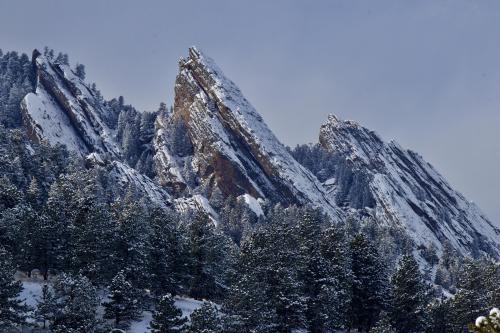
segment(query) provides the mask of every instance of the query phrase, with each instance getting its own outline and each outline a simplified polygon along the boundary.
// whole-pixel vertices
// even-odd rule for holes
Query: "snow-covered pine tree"
[[[132,192],[130,191],[124,198],[118,201],[113,205],[114,219],[118,227],[117,233],[114,237],[114,251],[113,256],[115,260],[113,269],[117,269],[116,271],[123,269],[128,280],[135,287],[139,289],[144,289],[149,287],[148,253],[150,252],[150,239],[151,231],[150,226],[147,220],[148,216],[147,212],[141,204],[134,200]]]
[[[299,278],[303,287],[302,295],[306,302],[306,317],[310,332],[321,332],[345,328],[350,298],[350,264],[348,246],[337,228],[329,228],[323,231],[322,227],[326,224],[326,217],[319,211],[308,208],[304,208],[300,214],[300,218],[295,230],[299,252],[295,265],[298,269]]]
[[[205,213],[197,213],[193,220],[187,227],[187,233],[190,261],[190,272],[189,295],[195,298],[213,298],[221,297],[227,287],[227,280],[232,271],[234,254],[234,245],[227,236],[216,230],[213,222]]]
[[[430,302],[427,307],[427,322],[425,333],[443,333],[452,332],[451,325],[451,300],[444,297],[440,299],[435,299]]]
[[[43,329],[45,329],[48,324],[52,323],[54,319],[57,306],[57,299],[52,291],[50,286],[46,282],[42,288],[42,292],[41,296],[38,301],[35,313],[35,320],[43,322]]]
[[[391,306],[390,316],[394,325],[398,332],[405,333],[415,333],[424,331],[427,323],[426,313],[426,309],[429,299],[430,291],[429,286],[425,283],[417,262],[411,253],[403,256],[396,271],[392,277],[391,282],[392,289],[390,302]]]
[[[268,241],[267,231],[262,228],[253,232],[251,236],[242,243],[239,257],[236,266],[236,272],[235,279],[227,296],[224,301],[223,307],[224,319],[224,331],[229,333],[252,332],[272,333],[277,331],[277,327],[278,317],[275,308],[269,305],[269,301],[270,287],[265,278],[267,274],[270,253],[266,245]]]
[[[152,320],[150,324],[151,333],[178,333],[183,332],[185,323],[187,322],[187,319],[182,317],[182,311],[175,307],[174,299],[170,293],[161,297],[158,302],[153,313]]]
[[[124,328],[128,327],[129,321],[138,317],[139,313],[137,295],[138,297],[138,292],[134,290],[133,286],[126,280],[124,272],[120,271],[113,279],[109,288],[108,301],[102,303],[105,309],[104,318],[114,320],[115,327]]]
[[[319,313],[325,328],[330,330],[347,328],[348,324],[352,293],[352,284],[353,276],[351,268],[351,256],[349,244],[344,230],[335,225],[324,229],[321,236],[320,245],[321,254],[325,267],[322,286],[318,296],[318,301],[321,305]]]
[[[358,233],[351,242],[352,268],[353,277],[352,290],[352,299],[350,309],[350,327],[367,332],[375,323],[381,310],[385,309],[388,284],[385,271],[375,247],[368,241],[364,235]]]
[[[86,75],[85,70],[85,66],[82,64],[77,63],[75,69],[75,75],[81,79],[81,80],[85,80]]]
[[[494,262],[489,261],[486,259],[480,260],[466,259],[462,266],[457,285],[457,291],[451,302],[451,324],[454,332],[459,332],[466,330],[467,324],[471,323],[479,316],[489,309],[500,304],[499,266]]]
[[[178,220],[180,217],[172,212],[168,212],[162,209],[154,209],[151,214],[150,223],[152,231],[149,258],[149,267],[151,286],[152,291],[157,297],[168,293],[175,294],[179,292],[182,287],[186,282],[187,271],[186,267],[188,262],[177,226]]]
[[[264,270],[265,281],[269,289],[267,302],[274,308],[277,315],[277,330],[283,332],[298,329],[303,329],[306,325],[305,315],[306,305],[302,293],[304,287],[302,281],[299,277],[299,273],[296,261],[298,254],[293,227],[301,213],[296,210],[286,210],[278,206],[272,212],[268,217],[269,221],[265,235],[264,243],[259,245],[265,247],[267,253],[264,261],[260,264]]]
[[[97,308],[99,301],[96,288],[90,282],[87,278],[80,275],[70,275],[62,272],[55,280],[53,285],[55,298],[57,298],[54,319],[51,325],[51,329],[55,333],[94,333],[98,332],[102,324],[96,315]]]
[[[369,333],[397,333],[397,332],[392,325],[388,313],[384,311],[381,311],[379,317],[379,318],[375,325],[370,329]]]
[[[16,269],[13,264],[11,254],[6,251],[3,247],[0,247],[0,330],[2,331],[10,328],[19,326],[25,322],[27,308],[19,297],[22,290],[22,285],[20,281],[14,281],[14,276]]]
[[[187,328],[186,333],[222,333],[222,327],[221,320],[218,314],[218,310],[216,306],[212,303],[208,301],[205,301],[200,308],[197,309],[191,314],[190,319],[191,320],[190,324]]]

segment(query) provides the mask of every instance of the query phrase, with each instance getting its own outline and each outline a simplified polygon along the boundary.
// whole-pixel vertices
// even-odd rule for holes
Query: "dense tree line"
[[[16,52],[8,52],[4,54],[0,48],[0,124],[6,127],[11,128],[20,126],[21,122],[21,115],[19,111],[19,104],[26,94],[34,90],[34,81],[35,77],[30,58],[25,54],[19,54]]]

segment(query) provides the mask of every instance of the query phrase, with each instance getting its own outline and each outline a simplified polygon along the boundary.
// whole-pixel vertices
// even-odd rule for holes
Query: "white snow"
[[[500,231],[492,226],[491,222],[487,220],[477,207],[452,188],[446,180],[428,163],[419,155],[403,148],[394,141],[386,143],[375,133],[352,121],[342,121],[331,115],[326,123],[321,127],[320,138],[321,143],[332,152],[339,153],[354,164],[353,168],[367,173],[370,177],[369,188],[376,202],[375,215],[378,221],[404,229],[418,245],[428,246],[433,243],[440,253],[443,238],[448,239],[453,246],[463,254],[469,253],[473,235],[477,232],[484,236],[500,255]],[[333,201],[337,193],[334,189],[330,194]],[[327,180],[325,186],[331,181]]]
[[[46,282],[41,279],[33,278],[28,278],[21,273],[19,273],[15,276],[22,281],[23,289],[19,297],[21,299],[25,300],[25,303],[34,309],[42,295],[42,287]],[[193,311],[201,307],[203,303],[203,301],[198,300],[187,297],[177,296],[175,298],[175,306],[182,311],[182,316],[189,318]],[[129,333],[145,333],[150,332],[148,326],[152,318],[152,313],[148,311],[144,311],[140,320],[132,322],[130,328],[126,331]]]
[[[25,114],[30,120],[31,125],[38,139],[45,140],[52,145],[61,144],[65,145],[69,150],[86,153],[87,149],[84,143],[75,131],[67,115],[61,111],[58,105],[48,93],[43,89],[37,86],[36,93],[30,93],[25,96],[21,103],[22,107],[25,110]]]
[[[241,196],[250,209],[258,216],[262,216],[265,214],[264,213],[260,204],[259,201],[252,196],[248,194],[245,194]]]
[[[109,129],[101,118],[103,110],[95,109],[103,107],[91,93],[89,89],[82,80],[77,77],[68,66],[60,64],[52,64],[44,55],[39,55],[36,59],[36,64],[45,80],[38,79],[35,93],[28,94],[22,101],[22,106],[40,140],[45,140],[53,145],[58,143],[66,145],[68,149],[85,156],[90,149],[119,157],[120,150],[113,138],[113,131]],[[58,103],[51,97],[51,93],[58,96]],[[49,80],[51,84],[43,84]],[[72,92],[68,89],[73,86]],[[65,105],[64,109],[59,105]]]

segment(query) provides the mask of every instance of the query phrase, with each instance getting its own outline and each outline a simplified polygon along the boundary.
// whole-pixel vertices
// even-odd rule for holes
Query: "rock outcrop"
[[[113,139],[113,133],[106,125],[102,119],[105,112],[94,94],[72,70],[67,65],[51,62],[36,50],[33,53],[33,64],[35,68],[37,81],[35,93],[27,94],[21,104],[22,115],[31,137],[37,140],[45,140],[52,144],[64,144],[71,150],[77,152],[83,156],[89,153],[96,152],[111,157],[118,157],[120,153],[119,149]]]
[[[336,155],[339,161],[336,176],[326,182],[331,198],[341,205],[371,212],[378,222],[402,227],[418,245],[426,246],[432,243],[441,248],[443,242],[447,241],[462,253],[477,254],[483,252],[491,254],[497,258],[500,254],[500,231],[480,211],[477,206],[451,187],[449,183],[428,163],[417,153],[402,148],[395,142],[386,143],[374,132],[363,127],[352,121],[343,121],[334,116],[330,116],[325,124],[321,127],[319,141],[323,147]]]
[[[185,122],[189,137],[193,147],[193,167],[201,182],[207,185],[210,191],[219,190],[226,196],[236,196],[248,194],[255,198],[260,198],[285,205],[296,204],[310,204],[322,207],[332,215],[337,215],[337,210],[327,197],[321,184],[313,175],[296,161],[268,128],[261,117],[243,95],[237,86],[227,78],[213,61],[195,48],[190,48],[188,59],[180,59],[180,70],[175,82],[175,100],[172,118]]]

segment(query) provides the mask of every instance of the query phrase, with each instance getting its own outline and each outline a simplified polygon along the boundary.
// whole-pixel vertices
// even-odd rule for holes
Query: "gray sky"
[[[213,58],[230,78],[237,83],[279,138],[288,145],[316,141],[319,127],[329,113],[334,113],[345,119],[353,119],[376,131],[386,139],[395,139],[403,145],[419,152],[471,200],[477,202],[490,218],[500,224],[500,0],[401,0],[251,1],[98,1],[0,0],[0,48],[27,52],[45,45],[68,53],[72,63],[80,62],[86,64],[88,80],[96,82],[106,97],[124,95],[127,102],[143,110],[153,110],[162,101],[171,104],[178,58],[186,54],[188,45],[197,45]]]

